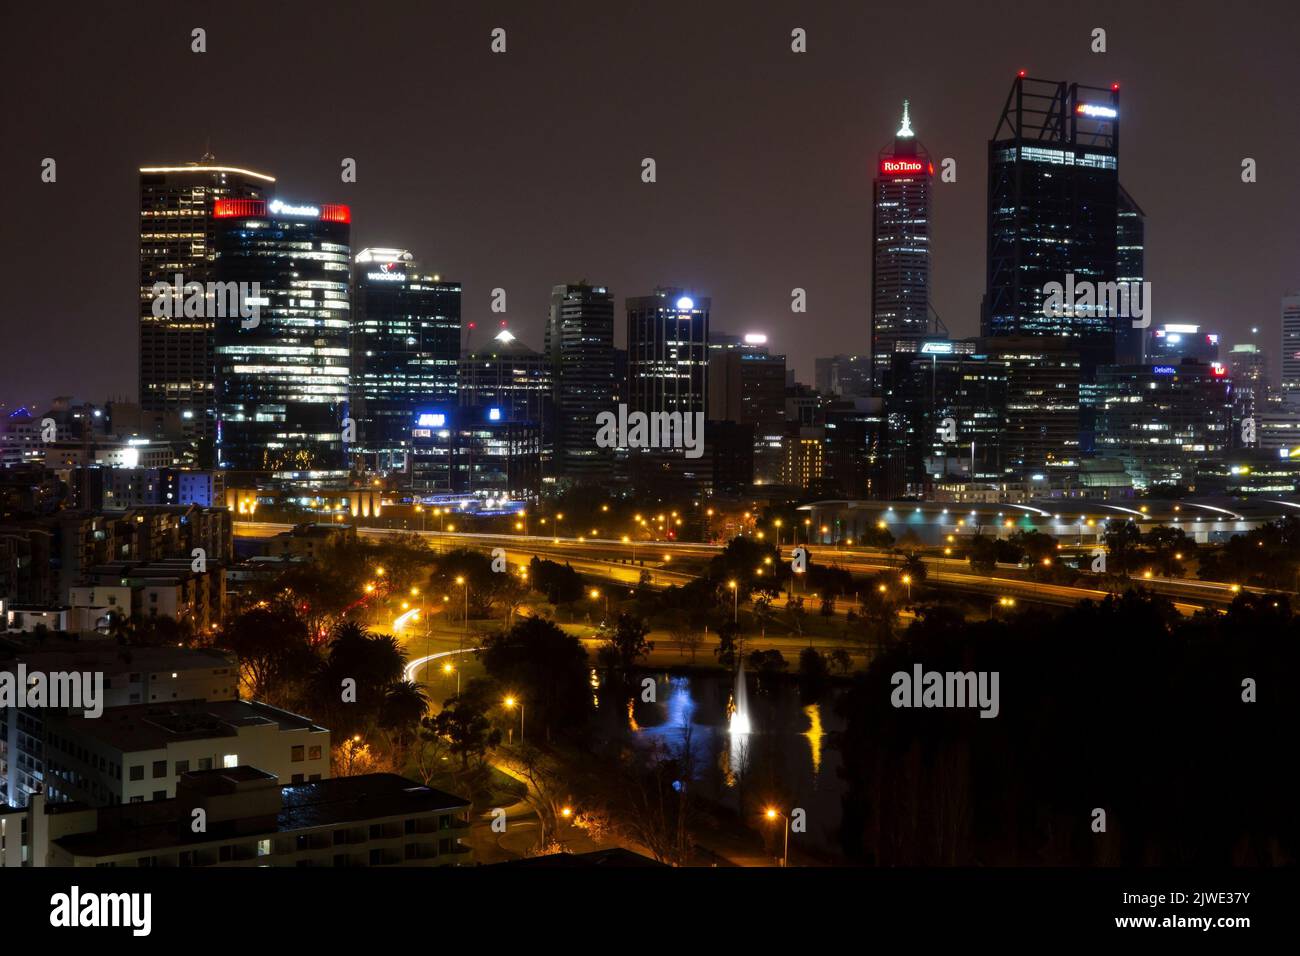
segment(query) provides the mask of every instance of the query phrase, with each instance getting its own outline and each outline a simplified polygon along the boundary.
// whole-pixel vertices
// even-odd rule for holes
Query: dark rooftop
[[[370,774],[281,787],[282,808],[275,821],[260,829],[235,820],[213,822],[205,834],[193,834],[190,829],[190,802],[174,799],[100,808],[97,831],[66,836],[54,841],[67,852],[81,856],[109,856],[199,845],[235,839],[246,841],[303,830],[406,815],[461,810],[470,806],[470,800],[427,787],[395,774]],[[264,773],[253,768],[243,767],[197,773],[230,778],[232,774],[245,774],[246,779],[255,779]]]

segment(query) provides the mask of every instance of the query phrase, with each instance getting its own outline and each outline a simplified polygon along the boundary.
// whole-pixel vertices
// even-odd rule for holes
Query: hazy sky
[[[583,278],[610,286],[620,301],[663,284],[689,285],[712,296],[714,328],[765,332],[809,382],[815,356],[868,349],[871,182],[876,154],[892,137],[905,96],[919,137],[936,159],[956,158],[957,183],[936,183],[933,228],[934,305],[955,335],[975,334],[985,269],[986,146],[1015,73],[1121,87],[1121,179],[1148,214],[1147,263],[1157,321],[1197,321],[1237,341],[1258,324],[1261,344],[1277,352],[1280,296],[1300,285],[1299,5],[1292,2],[948,3],[806,2],[377,2],[373,3],[227,2],[90,5],[78,16],[44,4],[8,5],[0,29],[8,40],[0,87],[3,201],[0,401],[42,403],[55,394],[135,397],[137,382],[137,166],[198,160],[208,140],[218,161],[271,173],[283,198],[351,204],[354,244],[409,247],[430,269],[465,283],[464,318],[479,321],[478,343],[500,319],[488,311],[493,287],[507,289],[510,328],[538,349],[551,285]],[[809,312],[790,314],[793,287],[807,289]],[[208,53],[189,52],[193,27],[207,29]],[[358,160],[358,183],[340,182],[342,158]],[[1242,158],[1258,160],[1258,183],[1240,182]],[[58,183],[40,183],[40,162],[57,159]],[[507,30],[507,53],[490,53],[490,30]],[[789,50],[794,27],[808,31],[808,53]],[[1091,30],[1107,30],[1107,53],[1090,52]],[[642,158],[657,162],[658,182],[640,182]]]

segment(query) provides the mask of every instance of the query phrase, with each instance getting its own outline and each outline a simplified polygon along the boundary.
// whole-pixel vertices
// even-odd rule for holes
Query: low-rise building
[[[183,867],[282,866],[311,867],[468,865],[472,850],[461,841],[468,835],[470,802],[393,774],[372,774],[282,786],[275,775],[247,765],[187,773],[178,780],[176,797],[151,803],[98,808],[50,805],[38,796],[26,810],[0,806],[0,866]],[[201,816],[204,828],[196,834],[193,822]]]

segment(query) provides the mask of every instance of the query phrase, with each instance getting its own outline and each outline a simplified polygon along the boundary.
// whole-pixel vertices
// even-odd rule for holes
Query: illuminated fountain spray
[[[729,711],[729,730],[732,735],[747,735],[751,733],[751,724],[748,710],[746,680],[742,661],[738,670]]]

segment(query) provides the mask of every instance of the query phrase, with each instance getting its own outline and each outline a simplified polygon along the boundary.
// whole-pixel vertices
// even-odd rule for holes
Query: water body
[[[612,699],[613,687],[603,686],[597,694],[604,729],[638,747],[684,761],[689,748],[694,791],[704,799],[743,813],[750,826],[780,826],[762,823],[762,810],[770,805],[788,814],[796,808],[805,810],[808,832],[797,837],[816,849],[839,852],[836,832],[840,821],[843,784],[838,775],[840,755],[829,743],[830,735],[841,730],[844,724],[834,713],[834,700],[841,690],[831,688],[817,700],[803,700],[795,679],[765,679],[756,674],[679,676],[649,670],[638,676],[655,680],[655,703]]]

